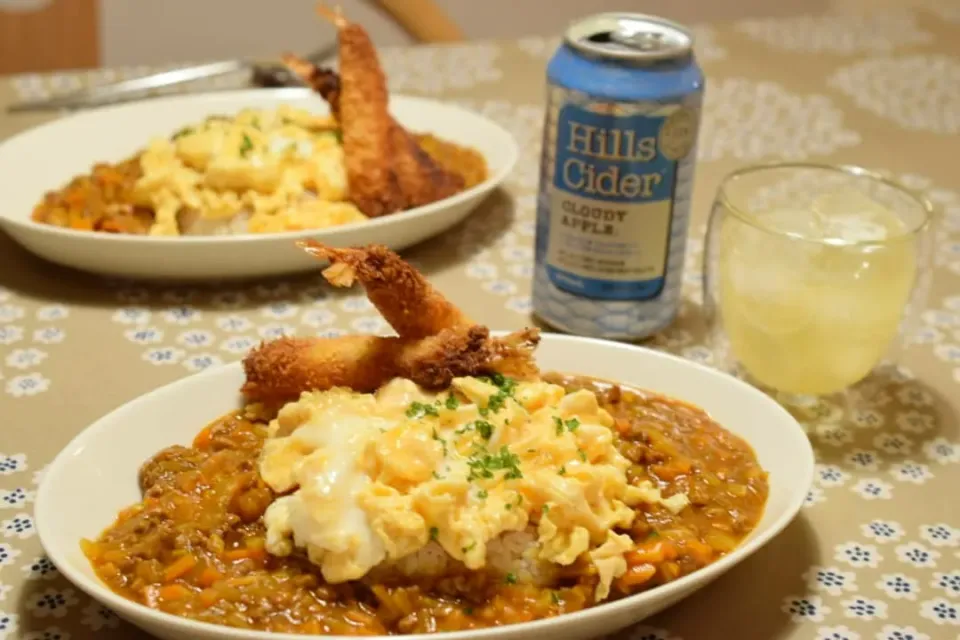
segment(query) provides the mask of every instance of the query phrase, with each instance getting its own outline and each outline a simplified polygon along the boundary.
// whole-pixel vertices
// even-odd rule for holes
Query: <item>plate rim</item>
[[[546,631],[569,624],[582,628],[607,617],[622,617],[631,608],[643,602],[653,605],[659,601],[667,601],[669,606],[682,597],[688,586],[696,590],[722,575],[764,547],[799,516],[815,474],[815,458],[812,446],[801,425],[784,407],[755,387],[724,372],[673,354],[634,344],[571,335],[548,333],[543,335],[544,342],[570,342],[614,349],[640,357],[677,363],[724,379],[735,387],[769,405],[773,413],[780,413],[790,427],[786,432],[792,436],[791,455],[799,457],[807,478],[791,478],[790,484],[799,488],[785,505],[783,513],[762,532],[748,538],[732,552],[709,565],[667,584],[614,601],[610,601],[585,609],[548,618],[484,629],[407,635],[408,640],[429,640],[439,637],[452,640],[484,639]],[[295,640],[319,636],[241,629],[181,617],[151,608],[120,596],[98,581],[80,573],[69,564],[63,568],[51,554],[51,559],[67,580],[96,601],[124,614],[123,619],[145,619],[157,627],[164,627],[188,637],[216,637],[240,640]],[[131,411],[157,393],[171,393],[175,387],[207,377],[225,375],[228,370],[240,371],[243,362],[236,361],[215,366],[196,374],[188,375],[153,389],[114,408],[80,431],[48,464],[48,471],[37,490],[34,505],[34,519],[41,547],[46,551],[42,506],[52,499],[54,474],[50,473],[88,439],[105,427],[110,417]],[[351,636],[324,636],[338,640],[349,640]],[[507,331],[493,331],[493,335],[504,335]]]
[[[516,138],[500,123],[476,111],[451,102],[401,93],[390,93],[390,100],[425,103],[478,118],[497,130],[507,143],[504,165],[480,183],[441,200],[384,216],[332,227],[256,234],[252,233],[233,235],[159,236],[101,233],[54,226],[33,221],[30,217],[21,219],[4,207],[0,207],[0,226],[10,225],[26,231],[72,239],[81,238],[88,242],[109,245],[117,243],[139,245],[144,247],[163,246],[205,245],[212,242],[219,244],[242,244],[259,241],[294,240],[320,237],[337,233],[388,226],[409,218],[420,218],[482,196],[500,186],[512,172],[519,160],[520,152]],[[134,111],[146,104],[161,107],[165,104],[187,102],[222,101],[242,101],[245,96],[261,98],[269,95],[279,101],[289,94],[293,97],[317,96],[310,89],[289,87],[272,89],[245,89],[222,91],[209,91],[137,100],[74,112],[27,129],[0,141],[0,150],[41,131],[52,129],[93,115],[103,117],[117,112]]]

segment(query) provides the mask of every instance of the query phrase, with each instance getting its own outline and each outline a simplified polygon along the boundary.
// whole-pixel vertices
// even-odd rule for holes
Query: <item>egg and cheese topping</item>
[[[346,201],[347,183],[343,151],[337,123],[328,116],[316,116],[304,110],[283,106],[275,110],[245,110],[232,117],[213,117],[195,126],[185,128],[170,138],[153,140],[140,157],[142,173],[133,190],[135,203],[154,209],[155,220],[150,230],[151,235],[179,235],[183,230],[183,216],[224,223],[240,213],[247,213],[246,231],[259,233],[334,226],[367,219],[358,209]]]
[[[410,556],[432,541],[471,570],[486,567],[488,544],[503,534],[531,529],[536,531],[538,559],[567,566],[583,556],[594,564],[599,578],[596,599],[606,598],[612,581],[628,570],[624,554],[635,546],[630,536],[613,531],[631,526],[635,515],[633,507],[643,502],[658,502],[677,512],[688,504],[682,493],[664,499],[653,485],[631,486],[625,473],[631,463],[615,448],[612,417],[599,406],[596,396],[585,389],[567,394],[561,386],[540,382],[519,383],[499,377],[455,379],[449,392],[429,394],[408,380],[396,379],[372,395],[342,389],[304,393],[299,401],[285,406],[271,425],[260,463],[260,475],[277,493],[284,493],[266,511],[267,551],[282,557],[301,547],[330,583],[359,579],[381,563]]]

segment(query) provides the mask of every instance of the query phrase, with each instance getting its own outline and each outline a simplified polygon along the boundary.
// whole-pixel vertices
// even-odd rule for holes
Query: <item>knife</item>
[[[229,60],[175,69],[129,79],[103,86],[95,86],[66,94],[15,103],[6,107],[9,113],[91,107],[95,107],[130,99],[151,97],[138,94],[151,90],[197,80],[206,79],[242,71],[249,71],[253,85],[263,87],[278,87],[303,84],[295,74],[290,73],[282,63],[274,61],[262,62],[243,60]],[[335,54],[338,45],[334,42],[306,57],[309,61],[317,63],[325,60]]]

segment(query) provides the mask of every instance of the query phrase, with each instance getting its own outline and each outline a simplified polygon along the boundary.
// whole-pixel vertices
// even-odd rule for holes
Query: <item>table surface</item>
[[[960,502],[949,495],[960,483],[960,394],[960,181],[956,164],[960,127],[960,9],[924,2],[925,9],[877,11],[871,17],[845,16],[745,22],[697,29],[699,56],[709,80],[701,139],[685,302],[678,322],[649,343],[699,361],[710,359],[696,326],[699,313],[697,284],[704,221],[720,177],[744,163],[781,158],[862,164],[885,172],[924,192],[938,207],[936,271],[920,334],[925,343],[849,392],[791,408],[809,432],[818,458],[816,480],[800,516],[782,535],[712,585],[630,633],[636,640],[728,639],[918,640],[960,638]],[[152,388],[216,363],[237,360],[255,342],[287,331],[301,334],[381,331],[385,325],[362,296],[332,292],[315,275],[218,289],[146,287],[71,272],[39,261],[0,236],[0,512],[0,639],[144,638],[75,589],[45,560],[32,523],[32,498],[47,463],[70,438],[102,414]],[[529,296],[544,66],[557,40],[533,38],[515,42],[393,50],[383,55],[394,90],[456,100],[499,121],[517,136],[524,155],[506,186],[463,224],[406,255],[474,318],[494,328],[517,328],[529,322]],[[0,104],[136,73],[125,70],[0,78]],[[0,138],[54,117],[46,115],[0,115]]]

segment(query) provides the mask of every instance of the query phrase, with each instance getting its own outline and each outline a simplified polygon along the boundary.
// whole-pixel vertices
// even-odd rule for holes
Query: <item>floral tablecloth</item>
[[[848,12],[822,17],[751,21],[697,29],[699,56],[709,80],[701,140],[685,304],[678,322],[649,343],[702,362],[711,358],[697,329],[699,260],[705,215],[721,176],[743,163],[780,158],[856,163],[887,172],[926,194],[938,207],[936,273],[920,336],[923,345],[844,395],[791,406],[810,434],[818,459],[816,478],[800,517],[767,547],[698,594],[624,635],[635,640],[702,639],[934,640],[960,637],[960,501],[952,493],[960,484],[960,179],[956,171],[960,137],[960,12],[956,4],[919,0],[915,7],[877,10],[868,17]],[[145,637],[71,586],[44,556],[35,534],[31,504],[46,464],[69,439],[97,417],[153,387],[218,363],[235,360],[261,339],[288,333],[330,335],[384,331],[384,323],[362,296],[333,292],[314,276],[216,288],[148,287],[75,273],[41,262],[0,236],[0,630],[0,637],[36,640]],[[545,63],[557,40],[532,38],[514,42],[386,51],[384,56],[394,90],[442,97],[480,111],[505,125],[518,138],[524,156],[504,189],[456,229],[406,254],[474,318],[495,328],[516,328],[529,322],[534,209]],[[0,80],[0,105],[137,72],[119,71],[11,77]],[[0,138],[54,116],[48,115],[0,116]],[[242,84],[243,78],[226,78],[221,85]]]

